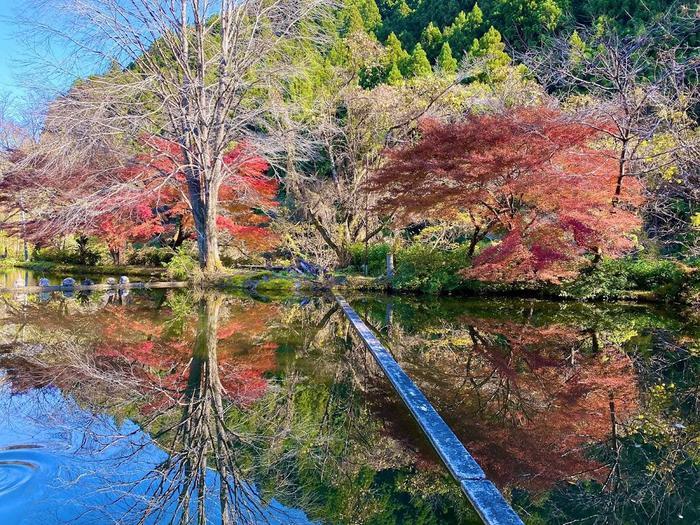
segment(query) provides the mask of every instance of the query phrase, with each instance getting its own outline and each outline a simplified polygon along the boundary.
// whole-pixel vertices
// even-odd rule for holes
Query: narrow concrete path
[[[493,483],[486,479],[485,473],[419,389],[342,296],[335,295],[336,301],[399,395],[408,408],[450,472],[460,485],[463,491],[486,525],[523,525],[522,521],[513,510]]]

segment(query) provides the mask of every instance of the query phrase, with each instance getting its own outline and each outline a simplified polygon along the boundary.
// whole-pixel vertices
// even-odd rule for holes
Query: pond
[[[31,286],[38,286],[40,278],[45,278],[49,280],[50,285],[60,285],[63,279],[67,277],[73,277],[79,282],[87,278],[96,283],[103,283],[110,277],[114,277],[119,278],[119,275],[91,274],[69,275],[63,274],[58,274],[42,271],[17,268],[11,268],[7,269],[0,269],[0,288],[13,288],[22,286],[26,287]]]
[[[183,523],[478,524],[478,518],[334,303],[325,297],[271,297],[163,290],[150,292],[3,296],[1,300],[0,374],[0,524]],[[640,305],[565,303],[537,301],[358,296],[349,301],[372,327],[527,523],[700,523],[700,325],[672,311]]]

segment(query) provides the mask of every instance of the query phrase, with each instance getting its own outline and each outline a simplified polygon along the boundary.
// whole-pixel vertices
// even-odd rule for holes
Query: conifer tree
[[[417,43],[411,56],[409,72],[409,76],[423,77],[432,74],[432,68],[425,52],[420,43]]]
[[[439,28],[431,21],[422,31],[420,42],[426,53],[431,60],[436,58],[441,45],[443,41],[443,35]]]
[[[385,45],[387,49],[387,62],[390,67],[386,68],[390,70],[391,64],[396,64],[402,74],[405,74],[409,68],[410,56],[403,48],[401,42],[396,35],[392,31],[387,38]]]
[[[456,73],[458,66],[457,60],[453,57],[451,48],[449,42],[445,42],[442,47],[439,55],[436,62],[437,69],[447,74],[452,74]]]
[[[473,43],[469,51],[469,55],[474,58],[481,58],[485,59],[486,63],[477,77],[480,81],[495,82],[502,80],[506,73],[505,69],[511,64],[511,58],[505,51],[505,45],[502,40],[501,35],[492,25],[483,36],[478,39],[474,39]]]
[[[393,86],[399,85],[405,80],[400,70],[395,62],[394,62],[391,67],[387,76],[386,83]]]
[[[469,13],[461,11],[454,20],[452,24],[444,29],[444,38],[449,41],[453,51],[457,56],[461,56],[469,47],[471,42],[481,32],[483,24],[483,14],[477,2]]]

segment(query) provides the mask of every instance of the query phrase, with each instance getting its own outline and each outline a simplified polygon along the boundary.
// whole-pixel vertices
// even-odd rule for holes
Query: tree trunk
[[[393,279],[394,275],[394,256],[393,252],[389,251],[386,256],[386,276],[389,280]]]
[[[177,231],[171,243],[171,248],[176,251],[183,243],[186,237],[184,228],[181,220],[178,225]]]
[[[119,266],[120,265],[121,257],[121,251],[118,249],[110,249],[109,251],[113,262],[115,266]]]
[[[210,276],[219,273],[223,268],[219,255],[218,234],[216,222],[218,211],[218,187],[214,184],[209,184],[203,189],[198,176],[191,174],[187,177],[192,210],[197,236],[198,254],[200,267],[204,274]]]
[[[483,234],[481,232],[481,227],[476,226],[473,232],[471,237],[467,255],[470,257],[473,257],[476,247],[479,241],[483,238]]]

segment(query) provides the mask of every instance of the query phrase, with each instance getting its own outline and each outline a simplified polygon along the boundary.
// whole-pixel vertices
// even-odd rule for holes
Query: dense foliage
[[[18,134],[16,122],[6,122],[14,141],[5,148],[0,186],[5,231],[36,244],[36,259],[98,264],[110,256],[114,264],[169,265],[173,275],[188,276],[194,258],[209,272],[226,265],[288,266],[311,262],[320,270],[349,270],[379,276],[385,273],[387,251],[397,260],[394,287],[435,292],[458,290],[469,280],[524,286],[581,279],[576,293],[588,296],[615,295],[622,289],[662,290],[654,275],[603,284],[616,257],[661,256],[692,264],[700,254],[698,87],[697,13],[691,3],[542,0],[346,0],[314,17],[301,17],[291,37],[275,43],[274,53],[254,30],[245,36],[270,55],[241,72],[245,85],[221,126],[235,128],[236,138],[222,145],[216,138],[216,155],[198,152],[196,142],[213,136],[172,117],[183,108],[162,109],[155,94],[141,91],[140,79],[167,72],[167,82],[192,74],[167,38],[158,39],[124,68],[112,63],[108,72],[81,81],[51,103],[44,129],[37,137]],[[226,45],[224,12],[193,24],[206,57]],[[203,87],[215,94],[228,77],[204,60]],[[134,94],[112,100],[114,111],[90,119],[87,110],[103,108],[101,98],[130,89]],[[81,116],[80,123],[64,120],[74,112]],[[117,120],[121,110],[134,118]],[[678,279],[668,274],[664,286]]]

